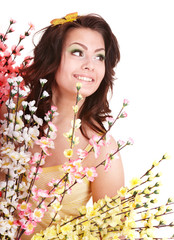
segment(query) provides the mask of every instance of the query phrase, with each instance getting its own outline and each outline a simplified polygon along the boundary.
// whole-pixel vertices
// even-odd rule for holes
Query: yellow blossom
[[[154,215],[160,215],[164,213],[165,213],[166,209],[167,208],[163,205],[159,207],[157,213]]]
[[[166,152],[163,156],[163,159],[170,159],[170,157]]]
[[[51,205],[55,211],[59,211],[61,208],[62,207],[59,201],[56,201],[51,204]]]
[[[88,207],[87,210],[86,217],[88,217],[86,218],[95,216],[99,215],[98,211],[93,209],[93,207]]]
[[[141,182],[142,182],[140,178],[135,177],[129,182],[131,183],[131,187],[133,187],[137,185],[141,184]]]
[[[157,198],[153,199],[149,202],[153,203],[157,203],[159,201],[156,199]]]
[[[64,156],[67,158],[71,158],[73,154],[73,150],[71,149],[65,149],[64,152]]]
[[[144,226],[147,228],[152,228],[153,226],[154,216],[152,213],[151,215],[147,221],[147,222],[144,223]]]
[[[129,230],[128,234],[127,235],[130,240],[134,240],[135,238],[135,230]]]
[[[138,204],[142,203],[143,199],[143,196],[141,195],[136,195],[135,199],[135,203]]]
[[[147,188],[145,189],[144,190],[144,194],[150,194],[152,192]]]
[[[86,206],[82,206],[78,209],[81,215],[86,214]]]
[[[155,160],[152,164],[152,166],[158,166],[159,165],[159,161],[157,161]]]
[[[73,230],[73,225],[69,224],[65,224],[64,226],[60,227],[60,229],[63,235],[64,234],[65,235],[69,232]]]
[[[79,144],[79,137],[77,137],[73,136],[73,145],[75,145]]]
[[[148,177],[147,181],[152,181],[155,177],[152,173],[151,176]]]
[[[82,223],[82,228],[85,232],[86,229],[88,231],[90,227],[90,225],[89,221],[85,221],[83,222]]]
[[[150,215],[150,211],[148,209],[146,212],[141,214],[142,219],[145,219],[149,217]]]
[[[82,88],[82,83],[78,82],[77,81],[76,86],[77,90],[80,90],[81,86]]]
[[[13,225],[15,223],[13,221],[9,220],[8,219],[8,223],[9,225]]]
[[[127,188],[125,187],[121,187],[119,191],[118,190],[118,195],[122,197],[125,197],[127,193]]]
[[[76,105],[72,107],[75,114],[78,112],[78,105]]]
[[[78,101],[82,100],[83,98],[81,94],[78,94]]]
[[[95,236],[90,235],[89,240],[98,240],[98,237],[93,237]]]
[[[56,226],[56,231],[58,235],[60,232],[60,225],[58,223]]]
[[[161,177],[162,176],[162,172],[158,172],[155,177]]]
[[[155,229],[152,227],[154,226],[151,227],[146,229],[146,233],[148,236],[149,237],[153,238],[154,237],[154,233]],[[147,239],[148,239],[148,238],[147,237]]]
[[[47,228],[45,228],[47,229],[43,231],[44,234],[46,239],[51,239],[57,237],[57,234],[55,225],[52,226]]]
[[[62,187],[61,186],[57,187],[54,191],[54,194],[58,194],[59,195],[63,193],[65,189],[65,187],[63,185]]]
[[[64,133],[63,136],[69,139],[70,141],[72,138],[72,134],[73,130],[71,129],[70,128],[69,132]]]
[[[76,119],[75,122],[75,124],[74,121],[71,121],[71,125],[73,126],[73,124],[74,124],[76,129],[80,127],[81,125],[81,119]]]
[[[42,236],[43,234],[42,230],[40,233],[36,233],[31,239],[32,240],[43,240]]]

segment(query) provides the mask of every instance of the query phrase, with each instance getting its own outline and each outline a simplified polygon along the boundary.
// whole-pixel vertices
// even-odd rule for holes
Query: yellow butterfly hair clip
[[[76,20],[78,16],[78,13],[76,12],[68,14],[63,18],[55,19],[54,18],[51,22],[51,24],[54,26],[61,24],[63,24],[67,22],[72,22]]]

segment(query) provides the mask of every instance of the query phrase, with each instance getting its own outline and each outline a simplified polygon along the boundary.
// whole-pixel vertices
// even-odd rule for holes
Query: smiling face
[[[62,51],[61,62],[56,74],[55,78],[58,86],[57,90],[60,97],[74,95],[76,92],[76,82],[82,82],[82,87],[80,91],[83,97],[89,96],[95,92],[98,88],[105,75],[105,46],[103,38],[101,34],[96,31],[92,30],[88,28],[76,28],[68,31],[64,44]]]

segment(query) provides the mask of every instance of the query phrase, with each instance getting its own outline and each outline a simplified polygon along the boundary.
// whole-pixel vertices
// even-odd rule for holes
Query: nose
[[[86,59],[84,63],[82,65],[82,69],[85,70],[94,71],[94,64],[92,60],[93,59]]]

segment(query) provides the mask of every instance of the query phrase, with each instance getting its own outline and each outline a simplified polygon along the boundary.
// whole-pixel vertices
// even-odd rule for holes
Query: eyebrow
[[[72,42],[74,43],[70,44],[70,46],[74,44],[78,44],[79,45],[86,50],[88,50],[88,49],[84,44],[77,42]],[[93,52],[97,52],[102,50],[105,51],[105,48],[99,48],[97,49]]]

